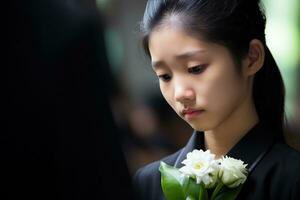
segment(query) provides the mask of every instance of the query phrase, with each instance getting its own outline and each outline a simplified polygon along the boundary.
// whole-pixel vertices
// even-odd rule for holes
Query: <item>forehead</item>
[[[156,62],[158,61],[175,59],[177,60],[187,58],[193,55],[202,55],[209,54],[209,52],[216,52],[218,45],[214,43],[208,42],[192,36],[180,28],[176,27],[167,26],[162,28],[156,29],[150,34],[149,39],[149,50],[151,57],[152,62]]]
[[[184,48],[200,48],[200,47],[204,48],[208,46],[208,44],[207,43],[196,38],[191,36],[184,31],[178,28],[168,27],[163,27],[165,28],[156,29],[150,34],[149,39],[149,50],[156,51],[157,51],[163,47],[164,48],[168,47],[169,50],[178,50]]]

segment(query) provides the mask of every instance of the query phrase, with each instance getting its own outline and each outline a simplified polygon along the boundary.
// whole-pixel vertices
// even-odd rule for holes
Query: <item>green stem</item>
[[[199,200],[210,200],[208,198],[208,194],[204,184],[202,182],[200,185],[199,198]]]
[[[224,184],[221,182],[219,182],[216,188],[215,188],[211,197],[211,200],[214,200],[217,196],[220,190],[223,188]]]

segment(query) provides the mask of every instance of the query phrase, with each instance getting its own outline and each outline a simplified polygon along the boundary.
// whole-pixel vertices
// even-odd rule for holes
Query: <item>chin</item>
[[[196,124],[190,123],[189,124],[193,129],[197,131],[202,131],[200,132],[207,130],[207,129],[208,128],[203,125]]]
[[[197,122],[199,123],[188,122],[189,124],[194,130],[202,132],[214,129],[215,126],[211,123],[207,123],[201,122],[202,123]]]

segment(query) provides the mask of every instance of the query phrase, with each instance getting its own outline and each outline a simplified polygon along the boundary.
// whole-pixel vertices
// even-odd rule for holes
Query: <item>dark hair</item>
[[[149,36],[155,28],[165,25],[171,17],[177,16],[178,23],[182,26],[187,33],[204,40],[220,44],[228,48],[236,61],[240,63],[242,58],[248,53],[249,48],[249,44],[252,39],[257,39],[261,41],[265,48],[265,61],[263,67],[255,74],[253,89],[253,95],[254,101],[260,120],[274,127],[280,139],[283,139],[284,115],[284,101],[285,93],[283,81],[278,67],[271,53],[266,45],[265,36],[265,29],[266,19],[263,10],[258,0],[169,0],[148,0],[141,26],[141,30],[143,35],[143,45],[146,53],[150,56],[148,45]]]

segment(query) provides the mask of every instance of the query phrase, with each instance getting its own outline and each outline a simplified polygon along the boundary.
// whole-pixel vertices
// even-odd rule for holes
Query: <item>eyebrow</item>
[[[193,57],[198,54],[201,53],[207,52],[204,50],[195,50],[193,51],[189,51],[175,56],[176,59],[178,60],[187,59]],[[165,64],[165,62],[163,61],[158,60],[160,61],[153,61],[152,64],[152,68],[156,69]]]
[[[186,59],[192,57],[193,57],[198,54],[201,53],[207,52],[204,50],[192,50],[194,51],[189,51],[175,56],[176,59]]]

